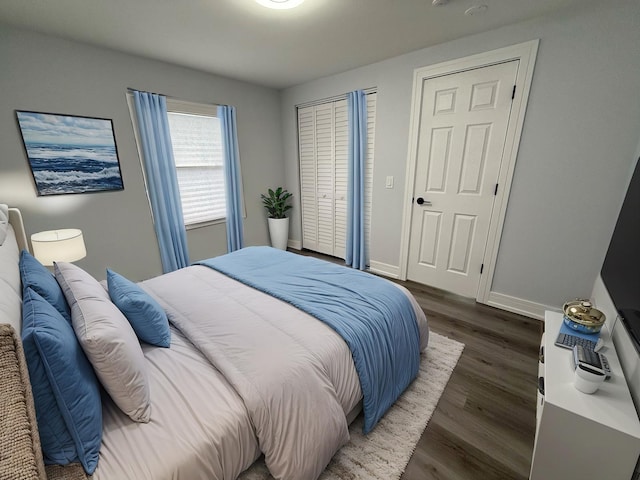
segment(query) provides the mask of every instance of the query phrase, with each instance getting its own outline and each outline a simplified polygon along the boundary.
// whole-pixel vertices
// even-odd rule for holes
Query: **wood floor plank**
[[[530,466],[530,451],[532,444],[528,438],[523,438],[513,426],[508,418],[495,419],[485,416],[482,410],[464,408],[460,410],[451,405],[446,398],[442,398],[438,406],[438,410],[432,419],[433,424],[445,429],[451,434],[463,438],[466,444],[513,471],[523,474],[527,474]]]
[[[520,475],[501,463],[495,461],[493,457],[475,448],[435,422],[430,425],[420,441],[412,459],[402,478],[414,480],[441,480],[464,479],[487,480],[502,480],[521,479]]]

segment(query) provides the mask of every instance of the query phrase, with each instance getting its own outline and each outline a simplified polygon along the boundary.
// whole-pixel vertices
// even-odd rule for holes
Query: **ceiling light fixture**
[[[290,9],[298,6],[303,3],[304,0],[256,0],[257,3],[268,8],[277,9]]]

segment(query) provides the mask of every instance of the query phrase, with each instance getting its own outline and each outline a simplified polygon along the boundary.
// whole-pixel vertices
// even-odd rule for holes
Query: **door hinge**
[[[513,86],[512,97],[512,101],[515,97],[516,89],[516,85]]]
[[[484,264],[481,264],[480,274],[484,273],[483,272],[484,266]]]
[[[498,185],[500,184],[496,183],[494,191],[494,196],[496,196],[498,191]]]

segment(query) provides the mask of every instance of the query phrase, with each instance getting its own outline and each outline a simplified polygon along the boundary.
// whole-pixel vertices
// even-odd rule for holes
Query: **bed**
[[[141,282],[138,286],[168,314],[170,338],[168,349],[137,341],[147,386],[148,404],[144,410],[123,409],[123,402],[108,388],[97,364],[92,363],[100,382],[101,424],[102,432],[92,478],[96,480],[134,479],[236,479],[262,455],[275,478],[303,480],[317,478],[335,453],[348,439],[347,426],[363,408],[373,419],[376,405],[389,400],[374,401],[376,384],[384,382],[373,377],[361,384],[369,373],[354,349],[360,338],[339,335],[342,323],[332,324],[330,319],[320,321],[309,313],[321,302],[325,311],[336,310],[330,299],[309,301],[284,299],[274,286],[268,294],[239,280],[244,272],[222,272],[243,262],[242,254],[236,258],[227,256]],[[0,323],[10,323],[18,333],[21,329],[22,286],[20,282],[19,249],[28,247],[19,215],[15,210],[0,250]],[[426,318],[414,298],[402,287],[385,281],[411,310],[418,360],[429,339]],[[62,264],[56,273],[65,295],[72,285],[100,284],[76,266]],[[260,258],[277,258],[276,271],[280,268],[280,253],[257,250],[245,259],[246,270],[263,270]],[[111,308],[108,293],[103,289],[77,295],[79,302],[100,297],[100,308]],[[51,474],[64,476],[70,470],[48,467]],[[306,284],[298,289],[303,296],[315,287]],[[334,312],[337,322],[343,322],[345,315],[342,310]],[[24,308],[28,319],[32,304],[30,296]],[[390,365],[380,365],[384,373],[372,375],[389,375]],[[348,301],[350,309],[367,299]],[[128,367],[120,365],[122,377],[126,377]],[[79,307],[72,302],[69,311],[77,313]],[[387,303],[375,294],[385,310]],[[402,335],[392,333],[393,343]],[[301,270],[296,262],[291,272]],[[283,291],[296,290],[284,284]],[[382,323],[394,324],[391,317]],[[52,463],[45,453],[45,463]],[[142,421],[131,420],[137,415]],[[402,367],[400,373],[409,376]]]

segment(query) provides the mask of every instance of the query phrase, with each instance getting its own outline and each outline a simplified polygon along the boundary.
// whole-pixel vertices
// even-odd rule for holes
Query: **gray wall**
[[[492,289],[497,292],[540,304],[558,307],[568,298],[589,295],[605,254],[615,222],[640,132],[640,2],[616,0],[572,11],[567,11],[435,46],[368,66],[287,89],[282,94],[282,107],[287,186],[298,197],[295,105],[361,88],[378,86],[371,242],[371,260],[398,266],[413,75],[414,69],[539,38],[540,45]],[[301,241],[300,216],[293,214],[290,237]],[[395,189],[384,189],[384,178],[389,175],[395,176]]]
[[[278,91],[163,63],[15,29],[0,25],[0,93],[2,100],[0,111],[0,202],[21,208],[28,235],[43,230],[74,227],[83,229],[88,253],[78,264],[98,278],[104,278],[104,268],[108,266],[136,281],[162,273],[157,243],[151,218],[125,94],[128,87],[160,93],[180,99],[196,102],[230,104],[237,108],[238,133],[246,203],[245,236],[247,245],[268,244],[266,217],[259,200],[259,192],[280,183],[284,176]],[[14,115],[14,109],[59,113],[113,119],[125,191],[49,197],[37,197]],[[198,260],[226,252],[226,227],[222,224],[189,231],[188,238],[191,260]]]

